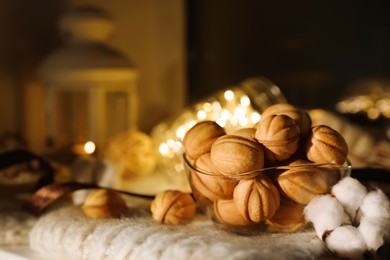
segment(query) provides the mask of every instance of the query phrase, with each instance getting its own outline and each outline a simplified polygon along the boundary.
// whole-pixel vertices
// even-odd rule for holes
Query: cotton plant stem
[[[2,173],[1,169],[2,170],[12,166],[18,165],[32,161],[37,160],[39,163],[39,168],[42,172],[42,175],[36,184],[36,188],[39,188],[54,181],[54,170],[53,168],[47,159],[37,155],[29,151],[21,149],[17,149],[0,154],[0,174]]]
[[[75,182],[70,182],[68,183],[60,183],[62,184],[55,183],[49,184],[42,187],[32,194],[27,203],[27,208],[37,215],[41,214],[46,208],[56,201],[64,196],[69,194],[77,190],[86,189],[96,189],[101,188],[121,193],[129,196],[147,199],[154,199],[155,195],[151,195],[141,194],[120,190],[104,187],[94,184],[83,183]]]

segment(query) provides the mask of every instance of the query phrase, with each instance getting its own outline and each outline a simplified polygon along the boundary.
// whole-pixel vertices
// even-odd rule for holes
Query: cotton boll
[[[361,224],[357,227],[362,236],[366,244],[368,249],[372,251],[375,251],[384,243],[385,229],[383,229],[381,223],[377,221],[369,219],[370,218],[363,218],[360,223]]]
[[[390,204],[389,200],[386,195],[380,189],[373,191],[369,192],[365,198],[360,208],[360,214],[361,222],[366,221],[370,221],[371,223],[375,223],[376,228],[381,230],[382,235],[385,239],[389,239],[390,235]]]
[[[358,229],[352,226],[348,225],[346,226],[342,226],[335,229],[329,235],[326,239],[326,244],[329,250],[336,253],[340,256],[345,257],[352,259],[362,259],[365,251],[367,250],[365,242],[361,234]]]
[[[386,222],[385,223],[389,224],[390,216],[390,204],[389,200],[382,190],[377,189],[368,193],[364,199],[362,204],[360,208],[360,210],[362,217],[371,219],[373,218],[377,218],[381,219]]]
[[[362,204],[363,200],[367,193],[367,188],[362,184],[358,180],[351,177],[346,177],[340,181],[335,185],[333,187],[331,191],[332,193],[343,206],[348,214],[354,219],[357,211],[361,204]]]
[[[330,231],[338,227],[343,224],[350,224],[350,219],[345,212],[343,207],[337,199],[329,195],[319,195],[312,199],[312,201],[305,207],[304,211],[304,215],[306,220],[312,222],[315,229],[318,237],[322,239],[322,237],[325,231]]]

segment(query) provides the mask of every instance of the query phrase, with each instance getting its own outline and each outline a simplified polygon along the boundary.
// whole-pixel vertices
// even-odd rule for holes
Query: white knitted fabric
[[[19,201],[7,200],[0,200],[0,246],[7,246],[24,245],[28,244],[29,240],[29,233],[32,227],[35,223],[37,218],[31,214],[22,209],[22,205]]]
[[[190,224],[182,226],[169,226],[156,223],[146,209],[135,211],[133,215],[122,219],[95,220],[85,217],[79,207],[68,204],[50,212],[40,218],[34,226],[30,234],[30,246],[34,250],[57,257],[65,257],[71,259],[91,259],[95,260],[102,259],[193,259],[226,259],[314,259],[325,254],[326,250],[322,241],[317,238],[314,230],[306,230],[302,232],[287,234],[278,233],[253,236],[242,236],[223,231],[214,226],[209,219],[202,215],[198,215]]]

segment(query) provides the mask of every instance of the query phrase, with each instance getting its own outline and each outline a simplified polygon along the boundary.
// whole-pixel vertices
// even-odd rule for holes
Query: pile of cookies
[[[310,116],[305,110],[289,104],[277,104],[270,107],[262,113],[261,120],[252,128],[243,128],[229,134],[214,121],[202,121],[198,123],[187,132],[183,140],[185,155],[189,171],[191,187],[199,205],[207,207],[213,219],[224,225],[238,227],[248,227],[265,224],[273,229],[284,231],[293,231],[303,226],[305,222],[302,212],[304,207],[317,195],[328,193],[333,185],[341,178],[342,166],[347,159],[348,147],[342,135],[335,130],[325,125],[312,126]]]

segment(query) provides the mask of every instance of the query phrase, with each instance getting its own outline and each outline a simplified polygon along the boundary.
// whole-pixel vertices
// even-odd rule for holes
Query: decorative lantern
[[[109,15],[101,9],[83,7],[64,14],[60,20],[59,27],[61,33],[66,43],[60,48],[54,51],[43,63],[38,72],[45,86],[46,95],[46,127],[48,144],[51,149],[56,150],[67,147],[79,147],[88,143],[90,148],[92,141],[98,148],[102,149],[108,137],[112,136],[120,132],[136,128],[137,112],[136,84],[138,79],[138,72],[132,64],[119,52],[105,44],[113,31],[113,21]]]

